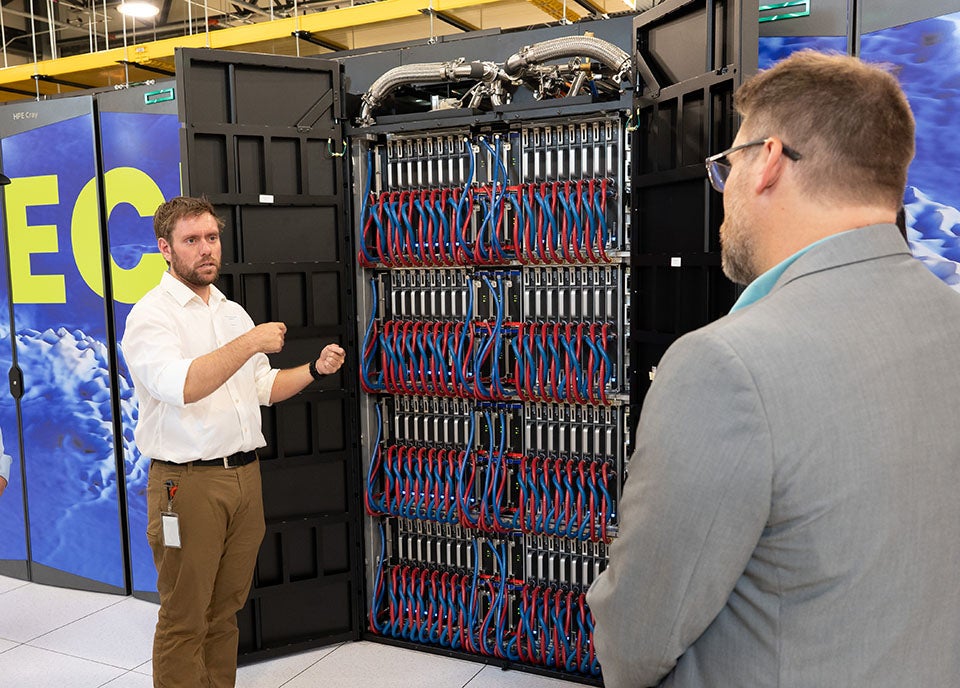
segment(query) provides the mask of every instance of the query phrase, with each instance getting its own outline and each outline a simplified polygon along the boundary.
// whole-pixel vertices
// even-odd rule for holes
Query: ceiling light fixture
[[[126,0],[117,6],[117,11],[124,15],[135,18],[150,18],[156,16],[161,11],[158,7],[148,2],[140,0]]]

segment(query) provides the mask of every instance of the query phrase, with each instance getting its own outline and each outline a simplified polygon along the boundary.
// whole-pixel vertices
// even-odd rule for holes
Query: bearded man
[[[723,270],[731,280],[747,285],[731,314],[674,342],[661,361],[640,415],[636,446],[619,507],[619,535],[611,547],[609,565],[586,597],[596,620],[595,641],[607,688],[731,688],[735,687],[954,688],[960,676],[960,427],[955,417],[960,400],[960,370],[955,352],[960,336],[960,297],[911,256],[895,222],[914,151],[914,121],[906,98],[892,74],[852,57],[800,52],[746,81],[733,98],[743,121],[731,148],[706,159],[709,182],[723,195],[725,216],[720,232]]]
[[[131,373],[140,407],[135,439],[142,454],[151,458],[147,491],[148,509],[147,535],[157,568],[160,605],[153,647],[153,675],[155,688],[227,688],[235,685],[238,643],[237,613],[245,604],[265,526],[257,448],[265,446],[259,407],[287,399],[321,376],[337,371],[344,361],[344,350],[333,343],[324,348],[317,359],[290,369],[271,369],[266,354],[282,351],[286,326],[278,321],[255,326],[248,314],[213,285],[220,271],[222,222],[206,198],[177,197],[161,205],[154,215],[154,228],[159,249],[169,266],[160,283],[134,306],[127,319],[122,349]]]

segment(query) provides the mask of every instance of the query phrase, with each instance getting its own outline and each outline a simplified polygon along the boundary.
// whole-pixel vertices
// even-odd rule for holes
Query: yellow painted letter
[[[85,282],[99,295],[103,295],[99,226],[96,199],[96,187],[92,181],[84,187],[79,197],[73,214],[71,234],[76,264]],[[141,217],[151,217],[158,206],[165,200],[161,191],[152,178],[143,171],[129,167],[118,167],[107,171],[104,176],[105,197],[108,217],[119,204],[127,203],[134,207]],[[142,254],[139,262],[133,267],[128,269],[120,268],[111,256],[110,263],[114,300],[124,303],[134,303],[159,282],[161,275],[167,267],[163,257],[158,253]]]
[[[56,253],[58,249],[57,225],[27,225],[27,208],[32,206],[55,205],[59,204],[58,181],[56,174],[18,178],[5,189],[11,271],[12,295],[14,303],[66,303],[64,275],[36,275],[31,272],[31,255],[38,253]]]

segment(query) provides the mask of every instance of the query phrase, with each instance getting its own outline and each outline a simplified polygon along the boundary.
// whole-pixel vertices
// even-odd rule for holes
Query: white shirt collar
[[[170,294],[182,308],[193,299],[203,300],[192,289],[175,277],[168,270],[162,274],[160,285],[166,292]],[[209,302],[212,304],[218,304],[226,300],[225,295],[214,285],[210,285],[210,297]]]

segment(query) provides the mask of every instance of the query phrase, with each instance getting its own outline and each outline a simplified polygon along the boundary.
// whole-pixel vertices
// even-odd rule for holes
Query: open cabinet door
[[[741,289],[722,274],[719,230],[723,217],[722,196],[711,189],[703,159],[730,146],[740,125],[733,104],[733,93],[757,68],[758,6],[739,0],[668,0],[634,19],[635,61],[644,86],[635,91],[637,122],[633,146],[634,213],[632,247],[634,306],[631,325],[634,371],[631,387],[635,408],[639,411],[659,360],[676,339],[725,315],[734,304]]]
[[[220,289],[247,310],[255,322],[282,321],[288,326],[284,351],[270,358],[275,368],[304,364],[332,341],[346,348],[349,359],[339,373],[311,386],[295,398],[262,410],[267,447],[261,451],[266,527],[250,599],[240,615],[240,659],[256,659],[359,637],[363,606],[361,515],[359,466],[353,250],[347,198],[348,158],[343,156],[339,65],[328,61],[194,49],[178,51],[176,65],[184,193],[207,196],[225,221]]]

